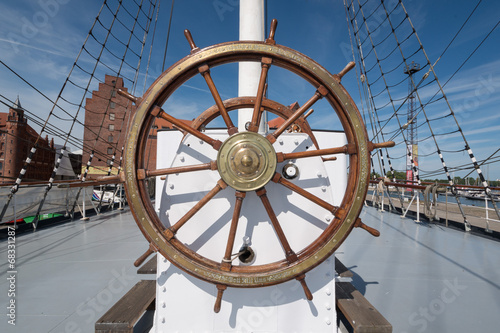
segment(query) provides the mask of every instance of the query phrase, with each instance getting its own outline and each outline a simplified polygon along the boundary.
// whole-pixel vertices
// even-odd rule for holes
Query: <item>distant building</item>
[[[116,174],[120,161],[121,153],[126,141],[129,124],[137,107],[126,98],[118,94],[118,90],[129,91],[124,85],[123,79],[115,76],[105,75],[104,83],[99,83],[98,91],[92,91],[92,97],[86,99],[85,114],[84,145],[82,157],[82,171],[85,168],[90,156],[90,151],[93,149],[95,153],[89,173],[90,177],[106,174],[114,153],[115,155],[113,166],[112,174]],[[156,169],[156,149],[157,129],[173,128],[170,123],[162,119],[157,118],[153,124],[146,149],[148,164],[147,169]],[[189,124],[192,122],[182,120]]]
[[[115,155],[113,174],[116,174],[116,170],[119,164],[121,154],[121,150],[125,143],[127,129],[127,125],[135,109],[135,105],[127,99],[116,92],[120,89],[127,91],[122,78],[106,75],[104,83],[99,83],[98,91],[92,91],[92,97],[86,99],[85,114],[84,147],[82,157],[82,168],[85,168],[90,156],[90,151],[94,150],[94,157],[91,163],[92,168],[89,173],[102,175],[106,173],[114,155]]]
[[[48,137],[37,139],[39,135],[28,123],[18,97],[13,106],[9,109],[9,113],[0,113],[0,183],[11,183],[15,181],[19,175],[30,150],[38,139],[37,148],[37,149],[23,179],[25,181],[48,180],[52,172],[55,159],[55,151],[53,138],[49,141]]]

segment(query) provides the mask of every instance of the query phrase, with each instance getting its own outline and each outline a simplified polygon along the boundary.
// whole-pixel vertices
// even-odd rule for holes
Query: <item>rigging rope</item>
[[[132,1],[138,8],[135,18],[131,14],[130,5],[123,5],[122,0],[117,1],[105,1],[101,7],[56,100],[52,103],[52,107],[46,120],[41,125],[41,129],[37,139],[12,189],[8,199],[0,215],[0,220],[2,219],[13,195],[15,194],[38,147],[38,143],[43,133],[56,134],[64,140],[63,153],[69,143],[81,145],[84,153],[90,152],[89,159],[82,180],[86,179],[92,160],[96,155],[104,158],[109,152],[96,151],[97,143],[105,140],[101,136],[105,117],[111,104],[111,97],[106,98],[107,106],[100,127],[95,131],[78,119],[79,114],[90,91],[91,84],[97,82],[109,85],[98,78],[104,72],[109,71],[129,82],[131,81],[135,90],[143,53],[150,25],[158,0],[154,3],[149,1],[149,16],[144,10],[144,0],[139,3]],[[93,145],[75,138],[73,131],[76,125],[82,125],[85,130],[94,135],[95,139]],[[64,138],[59,128],[52,125],[51,118],[72,122]],[[44,198],[52,187],[54,177],[60,165],[60,157],[56,161],[45,191]],[[117,56],[116,47],[110,46],[110,36],[117,41],[124,47],[123,57]],[[117,36],[123,28],[130,33],[127,43],[121,42]],[[127,124],[124,117],[121,123],[121,128],[115,131],[119,137],[124,134]],[[135,20],[132,27],[128,28],[124,23],[131,17]],[[133,78],[123,75],[126,69],[129,73],[131,68],[135,73]],[[46,96],[14,72],[19,77],[36,91],[50,101]],[[81,73],[88,77],[87,83],[81,84],[75,82],[82,82]],[[69,97],[76,94],[83,97],[77,101]],[[137,66],[133,66],[130,61],[134,56],[137,60]],[[61,103],[71,108],[75,108],[74,112],[67,111]],[[94,64],[88,68],[88,59],[94,59]],[[108,26],[104,23],[106,16],[111,21]],[[59,111],[63,112],[69,117],[60,117]],[[94,98],[104,98],[98,94],[93,94]],[[39,210],[40,211],[45,200],[41,200]],[[117,26],[115,22],[119,22],[124,28]],[[137,34],[143,34],[143,39],[139,38]],[[117,60],[121,61],[118,65],[114,65]],[[105,39],[98,38],[105,34]],[[119,140],[114,144],[115,150]],[[40,120],[33,123],[40,124]],[[104,33],[98,29],[104,29]],[[122,18],[123,14],[128,16]],[[78,94],[77,90],[83,92]],[[113,152],[113,156],[117,155]]]
[[[360,76],[362,81],[367,87],[368,94],[373,106],[373,112],[377,115],[387,107],[392,105],[393,112],[383,125],[378,121],[379,130],[374,134],[373,139],[388,133],[383,130],[392,120],[396,121],[399,128],[392,136],[391,140],[401,135],[407,148],[407,155],[418,182],[421,181],[413,158],[410,144],[416,144],[432,138],[439,154],[443,168],[447,175],[451,187],[454,185],[449,174],[436,137],[451,135],[459,131],[462,136],[471,159],[480,176],[482,176],[474,157],[444,93],[415,29],[404,6],[400,0],[393,8],[388,8],[383,1],[380,2],[386,16],[375,25],[373,21],[369,22],[370,17],[374,16],[373,12],[367,16],[364,12],[364,6],[367,2],[362,3],[358,0],[356,10],[354,9],[355,5],[353,0],[348,4],[344,1],[348,21],[352,25],[362,70]],[[391,90],[402,84],[405,80],[398,79],[390,84],[386,77],[395,71],[400,65],[394,66],[388,71],[384,71],[381,59],[376,50],[385,46],[387,50],[388,35],[384,35],[375,40],[375,35],[383,25],[388,25],[396,43],[406,68],[410,68],[408,60],[421,54],[427,59],[425,67],[430,67],[418,83],[414,82],[413,76],[409,75],[412,90],[399,105],[395,105],[395,101],[402,100],[391,96]],[[404,133],[409,124],[416,121],[416,116],[421,113],[424,115],[425,120],[420,126],[412,125],[416,130],[426,124],[431,135],[414,142],[409,142]],[[430,99],[425,102],[421,99],[418,89],[432,73],[433,78],[427,85],[434,82],[438,84],[441,95],[437,100]],[[454,118],[458,129],[435,134],[431,126],[431,121],[449,117],[451,114]],[[400,119],[399,110],[407,103],[414,103],[409,99],[414,93],[420,106],[417,110],[416,114],[403,125]],[[434,117],[430,120],[426,112],[425,107],[442,100],[447,104],[450,112],[441,117]],[[419,46],[417,51],[412,51],[410,56],[405,55],[402,47],[409,48],[405,45],[409,43],[415,39]],[[393,63],[395,47],[390,47],[389,52],[383,59]],[[389,98],[389,102],[382,103],[374,99],[381,99],[381,91],[387,91]],[[371,71],[378,66],[381,74],[374,79],[369,80],[368,75],[372,76]],[[399,40],[397,31],[405,28],[408,25],[411,33],[399,34],[406,36]],[[403,12],[404,17],[393,24],[397,12]],[[385,174],[385,168],[382,155],[380,165]],[[382,87],[376,89],[377,93],[372,95],[373,88],[382,84]],[[365,56],[363,51],[365,47],[370,47],[369,52]],[[362,28],[366,36],[361,39],[360,37]],[[362,17],[362,24],[358,25],[358,16]],[[373,131],[374,117],[370,117]],[[464,214],[462,214],[466,225],[469,225]],[[422,154],[421,157],[427,157],[433,154]],[[369,60],[368,55],[373,55],[374,59]],[[370,26],[375,26],[375,29],[370,30]],[[371,62],[367,67],[367,59]]]

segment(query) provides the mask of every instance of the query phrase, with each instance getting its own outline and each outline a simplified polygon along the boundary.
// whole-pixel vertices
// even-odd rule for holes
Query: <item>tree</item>
[[[388,177],[392,179],[393,178],[395,178],[399,180],[406,180],[406,172],[394,171],[394,177],[391,171],[390,170],[387,174]]]

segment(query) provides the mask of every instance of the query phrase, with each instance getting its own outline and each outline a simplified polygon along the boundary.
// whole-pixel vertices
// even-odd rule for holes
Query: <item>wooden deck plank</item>
[[[336,282],[336,292],[337,306],[338,308],[349,322],[352,327],[354,332],[359,333],[372,333],[379,332],[388,333],[392,332],[392,326],[375,308],[350,282]]]
[[[154,309],[154,305],[156,294],[156,280],[141,280],[104,314],[95,324],[95,332],[97,333],[122,332],[133,333],[133,327],[143,315],[145,311]]]
[[[151,259],[144,264],[137,270],[137,274],[156,274],[157,270],[157,255],[155,254]]]

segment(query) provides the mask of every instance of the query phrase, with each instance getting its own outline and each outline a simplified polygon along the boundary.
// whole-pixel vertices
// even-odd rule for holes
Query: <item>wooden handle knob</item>
[[[191,53],[199,49],[196,45],[194,41],[190,31],[187,29],[185,29],[184,32],[184,34],[189,44],[191,49]]]
[[[340,81],[344,75],[348,73],[351,69],[355,67],[355,62],[352,61],[348,63],[342,71],[337,74],[337,75]]]
[[[135,261],[134,264],[135,267],[139,267],[151,254],[155,252],[154,248],[150,245],[150,248]]]
[[[361,221],[362,220],[358,218],[354,226],[365,230],[375,237],[379,237],[380,236],[380,232],[377,230],[373,228],[368,226]]]
[[[311,301],[312,299],[313,301],[313,296],[311,292],[306,283],[305,278],[305,274],[303,274],[296,278],[301,284],[305,293],[307,299]]]
[[[218,290],[216,300],[214,307],[214,311],[215,313],[219,313],[221,306],[222,298],[223,294],[227,287],[226,285],[220,285],[218,284],[216,285]]]
[[[276,43],[274,39],[275,38],[275,34],[278,22],[277,19],[273,19],[271,23],[270,32],[269,36],[266,40],[266,43],[268,44],[272,44],[274,45]]]

